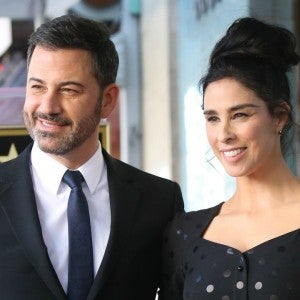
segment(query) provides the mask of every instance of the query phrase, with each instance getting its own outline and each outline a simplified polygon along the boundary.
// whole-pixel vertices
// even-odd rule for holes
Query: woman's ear
[[[113,83],[112,83],[105,88],[103,92],[102,102],[101,111],[101,118],[107,118],[111,113],[115,107],[117,103],[119,96],[119,88],[117,84]]]
[[[290,116],[291,114],[291,109],[289,104],[285,101],[281,101],[275,109],[274,112],[277,122],[277,131],[279,134],[283,134],[282,133],[287,126],[291,120]]]

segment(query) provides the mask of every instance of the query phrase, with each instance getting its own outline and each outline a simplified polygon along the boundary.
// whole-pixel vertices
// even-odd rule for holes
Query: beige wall
[[[172,143],[170,103],[170,76],[169,72],[170,68],[169,45],[168,0],[157,0],[155,1],[142,1],[141,25],[142,61],[142,69],[143,79],[142,92],[143,148],[143,169],[149,172],[168,178],[172,178]]]

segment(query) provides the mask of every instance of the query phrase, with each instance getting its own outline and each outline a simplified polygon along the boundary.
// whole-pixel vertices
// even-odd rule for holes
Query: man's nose
[[[39,109],[39,111],[45,114],[59,114],[61,111],[62,110],[61,103],[59,96],[54,93],[55,92],[48,91],[41,96],[41,101]]]

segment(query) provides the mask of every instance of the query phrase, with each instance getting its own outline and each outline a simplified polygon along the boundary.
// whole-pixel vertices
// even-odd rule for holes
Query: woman
[[[293,124],[289,85],[286,73],[294,65],[298,63],[299,57],[295,52],[295,39],[291,32],[280,27],[269,25],[252,18],[242,18],[232,24],[225,35],[216,45],[211,55],[208,74],[200,81],[203,93],[203,106],[209,143],[228,174],[236,178],[236,190],[231,198],[215,207],[178,216],[167,229],[163,253],[164,266],[160,299],[169,300],[186,299],[257,300],[300,299],[300,181],[289,169],[284,160],[283,154],[288,133]]]

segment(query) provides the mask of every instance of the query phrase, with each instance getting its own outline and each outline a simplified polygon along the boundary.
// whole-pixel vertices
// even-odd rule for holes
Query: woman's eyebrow
[[[229,112],[233,112],[241,109],[248,108],[257,108],[260,106],[255,104],[249,103],[245,103],[244,104],[240,104],[230,107],[227,111]],[[217,114],[217,111],[212,109],[207,109],[209,110],[204,110],[204,115],[212,115]]]

